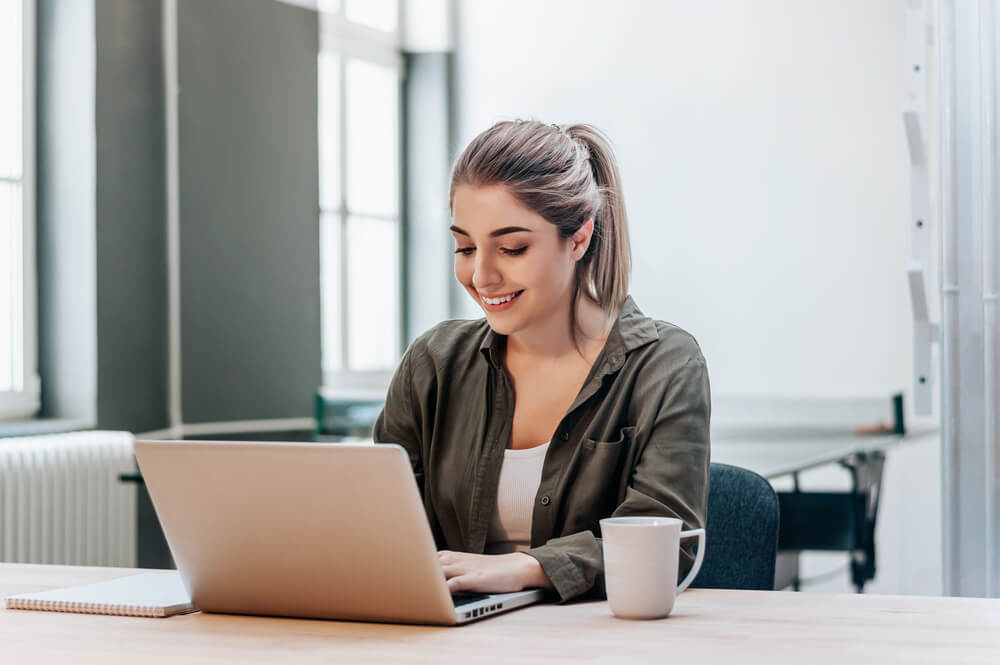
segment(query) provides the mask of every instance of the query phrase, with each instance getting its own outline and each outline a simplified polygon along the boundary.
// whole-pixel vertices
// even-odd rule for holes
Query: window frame
[[[352,59],[362,60],[396,70],[401,92],[405,70],[402,49],[402,2],[395,0],[396,30],[390,33],[349,21],[346,17],[346,3],[342,1],[335,11],[319,9],[320,55],[333,54],[337,56],[338,84],[337,171],[339,198],[336,208],[324,208],[321,200],[319,209],[320,225],[326,215],[334,218],[338,227],[338,298],[340,303],[339,332],[339,369],[328,371],[324,365],[322,376],[323,387],[335,391],[356,390],[384,392],[392,376],[392,368],[381,370],[358,370],[350,368],[349,353],[348,309],[351,296],[347,262],[348,244],[347,231],[349,218],[353,215],[396,222],[398,235],[398,262],[399,266],[396,311],[396,325],[397,355],[402,355],[405,329],[405,301],[403,258],[406,254],[402,183],[403,173],[402,94],[398,96],[398,166],[397,181],[399,207],[393,216],[351,210],[347,200],[347,62]],[[324,357],[329,351],[323,348]]]
[[[21,320],[20,339],[15,338],[15,345],[20,347],[20,353],[15,355],[15,377],[20,373],[21,384],[12,391],[0,391],[0,421],[33,417],[38,413],[40,406],[40,384],[37,355],[37,284],[35,250],[36,210],[36,165],[35,144],[36,60],[35,52],[36,0],[21,0],[22,97],[21,126],[22,159],[20,179],[21,189],[21,288],[20,300]]]

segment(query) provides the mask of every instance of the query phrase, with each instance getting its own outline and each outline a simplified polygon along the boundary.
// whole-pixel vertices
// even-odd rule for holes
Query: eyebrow
[[[493,238],[512,233],[523,232],[534,232],[530,229],[516,226],[509,226],[490,231],[489,236]],[[454,233],[469,237],[469,233],[459,227],[452,225],[449,229]]]

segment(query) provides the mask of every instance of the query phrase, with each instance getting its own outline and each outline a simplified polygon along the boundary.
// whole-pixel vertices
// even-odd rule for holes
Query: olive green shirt
[[[683,519],[685,529],[705,526],[709,463],[710,386],[705,361],[694,338],[679,327],[645,317],[629,297],[578,395],[557,428],[546,454],[533,511],[529,554],[538,560],[562,600],[604,593],[603,560],[598,520],[611,516],[671,516]],[[505,336],[494,333],[485,320],[443,322],[414,341],[401,360],[374,428],[374,441],[401,444],[408,453],[438,548],[483,554],[497,501],[498,482],[505,450],[510,443],[515,400],[512,380],[504,365]],[[690,544],[682,548],[682,573],[692,565]]]

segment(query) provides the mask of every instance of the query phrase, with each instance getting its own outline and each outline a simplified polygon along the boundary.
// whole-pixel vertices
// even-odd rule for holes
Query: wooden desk
[[[148,663],[413,663],[469,665],[483,663],[656,663],[662,665],[686,663],[736,663],[740,665],[794,663],[1000,663],[1000,600],[738,591],[690,590],[681,595],[670,618],[659,621],[629,621],[613,618],[605,602],[535,606],[462,627],[445,628],[197,614],[154,619],[0,610],[0,663],[99,663],[103,665]],[[0,596],[109,579],[137,571],[122,569],[0,564]]]

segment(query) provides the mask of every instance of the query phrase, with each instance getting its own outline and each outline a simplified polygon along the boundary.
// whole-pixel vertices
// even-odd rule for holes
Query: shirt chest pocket
[[[586,439],[582,442],[573,460],[567,476],[565,510],[565,533],[572,533],[582,530],[597,530],[597,521],[610,515],[624,497],[627,481],[626,462],[631,456],[635,427],[621,428],[618,439],[605,441]]]

